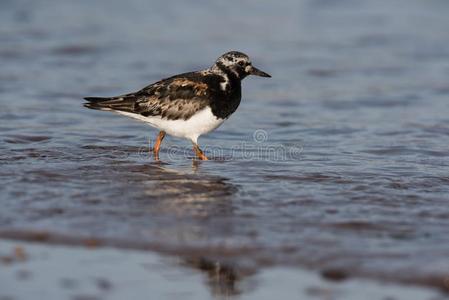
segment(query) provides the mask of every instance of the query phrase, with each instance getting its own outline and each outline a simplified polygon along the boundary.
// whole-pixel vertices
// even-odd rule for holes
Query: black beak
[[[249,73],[249,74],[263,77],[271,77],[271,75],[260,70],[255,67],[252,67]]]

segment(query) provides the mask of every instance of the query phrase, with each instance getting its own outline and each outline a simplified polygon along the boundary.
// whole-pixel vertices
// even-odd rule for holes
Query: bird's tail
[[[96,97],[85,97],[84,99],[88,101],[89,102],[84,103],[84,106],[91,109],[105,110],[109,110],[110,109],[106,106],[105,106],[103,102],[106,102],[112,98]]]
[[[104,110],[106,111],[111,110],[128,111],[132,111],[134,107],[135,101],[136,99],[130,95],[115,97],[85,97],[84,99],[89,102],[84,103],[84,106],[91,109]]]

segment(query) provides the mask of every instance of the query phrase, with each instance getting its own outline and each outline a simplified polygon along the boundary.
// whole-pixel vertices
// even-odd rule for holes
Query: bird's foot
[[[203,160],[209,160],[209,159],[203,152],[199,147],[199,146],[195,144],[193,147],[193,148],[198,159]]]

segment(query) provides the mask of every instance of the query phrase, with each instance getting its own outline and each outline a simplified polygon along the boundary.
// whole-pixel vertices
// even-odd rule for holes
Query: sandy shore
[[[376,283],[372,281],[361,280],[327,281],[316,273],[296,268],[266,268],[253,275],[233,281],[217,268],[217,272],[192,268],[179,258],[160,255],[152,252],[91,247],[73,247],[4,240],[0,240],[0,299],[43,299],[47,300],[60,299],[92,300],[97,299],[269,299],[374,299],[405,299],[410,300],[433,299],[445,299],[443,295],[434,290],[426,288]]]

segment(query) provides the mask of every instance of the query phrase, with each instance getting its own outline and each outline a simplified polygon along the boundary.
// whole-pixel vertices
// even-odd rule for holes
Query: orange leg
[[[204,160],[210,160],[207,157],[199,147],[197,144],[193,144],[193,151],[194,149],[196,156],[199,158],[197,159]]]
[[[155,159],[158,159],[159,157],[159,152],[162,141],[164,138],[166,134],[165,131],[160,131],[155,142],[153,149],[153,151]]]

